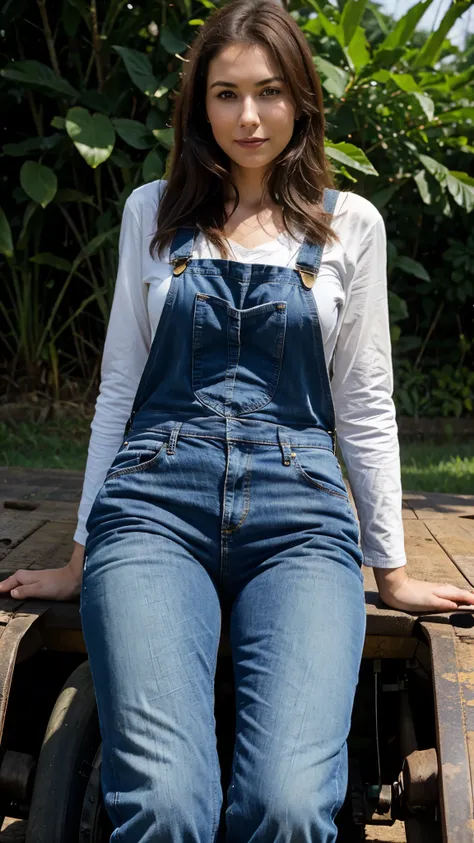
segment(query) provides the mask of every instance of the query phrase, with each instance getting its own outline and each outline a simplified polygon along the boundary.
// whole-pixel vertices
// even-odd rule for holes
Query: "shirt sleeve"
[[[339,444],[347,470],[360,522],[362,550],[365,564],[372,567],[395,568],[406,564],[402,515],[402,494],[399,444],[393,393],[393,373],[388,309],[386,233],[383,219],[379,213],[376,221],[362,240],[336,346],[332,387]]]
[[[148,317],[145,286],[142,282],[142,261],[143,239],[133,193],[125,204],[121,224],[119,244],[119,264],[111,311],[106,336],[101,366],[101,381],[93,418],[82,494],[78,512],[78,520],[74,541],[84,545],[87,537],[86,522],[93,503],[122,441],[125,426],[130,414],[133,402],[151,345],[151,329]]]

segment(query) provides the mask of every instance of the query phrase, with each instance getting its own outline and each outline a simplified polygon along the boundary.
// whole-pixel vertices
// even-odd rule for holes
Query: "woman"
[[[174,117],[175,141],[169,178],[137,188],[126,202],[121,231],[119,272],[103,358],[101,390],[94,417],[75,548],[69,565],[61,571],[19,572],[2,584],[12,595],[67,598],[81,591],[81,615],[97,698],[103,742],[103,792],[115,830],[110,839],[130,843],[216,840],[223,797],[215,737],[213,686],[223,606],[229,607],[236,690],[236,740],[226,815],[227,842],[335,841],[335,816],[343,801],[347,782],[346,744],[365,631],[365,613],[361,563],[373,566],[381,596],[388,605],[407,610],[443,610],[474,604],[471,592],[407,578],[401,514],[400,468],[392,385],[385,265],[385,231],[381,215],[365,198],[335,191],[324,155],[324,122],[321,90],[307,42],[290,15],[270,0],[235,0],[208,19],[189,52]],[[361,538],[335,453],[335,419],[359,514]]]

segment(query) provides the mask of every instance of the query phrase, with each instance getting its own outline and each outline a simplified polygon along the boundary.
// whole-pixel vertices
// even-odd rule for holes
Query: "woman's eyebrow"
[[[255,86],[260,86],[269,83],[273,81],[278,81],[285,82],[284,78],[279,76],[273,76],[255,83]],[[223,86],[233,88],[237,88],[238,86],[237,84],[229,82],[219,80],[214,82],[210,87],[211,88],[218,86]]]

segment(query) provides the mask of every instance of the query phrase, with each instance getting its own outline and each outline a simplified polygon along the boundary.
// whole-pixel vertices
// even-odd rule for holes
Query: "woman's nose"
[[[244,100],[241,116],[241,121],[246,123],[249,122],[255,123],[259,121],[258,110],[254,101],[251,98]]]

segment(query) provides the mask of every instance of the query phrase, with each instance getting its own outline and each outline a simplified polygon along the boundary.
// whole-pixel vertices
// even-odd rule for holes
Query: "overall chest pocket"
[[[285,339],[287,316],[286,301],[270,302],[242,310],[236,309],[223,299],[216,296],[197,293],[195,300],[193,327],[192,388],[198,400],[222,415],[235,416],[260,409],[272,399],[277,387],[282,364]]]

